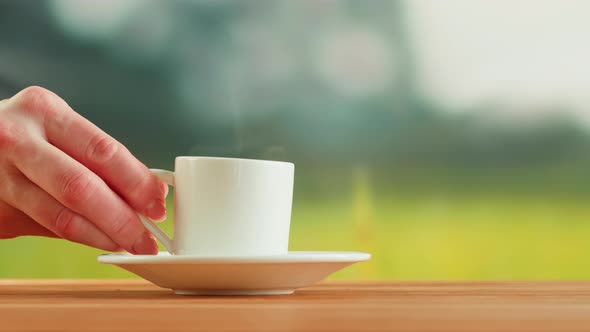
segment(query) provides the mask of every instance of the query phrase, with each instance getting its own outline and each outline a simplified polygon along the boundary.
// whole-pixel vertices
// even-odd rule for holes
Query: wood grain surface
[[[141,280],[0,280],[0,331],[213,331],[537,331],[590,331],[590,282],[329,282],[301,290],[292,295],[248,297],[191,297],[179,296]]]

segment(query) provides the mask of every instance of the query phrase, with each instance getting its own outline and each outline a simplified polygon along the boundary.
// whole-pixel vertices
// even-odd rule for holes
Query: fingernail
[[[154,255],[158,253],[158,248],[156,243],[154,239],[150,233],[143,233],[136,241],[132,248],[133,254]]]
[[[154,221],[162,221],[166,219],[166,209],[164,201],[157,199],[153,201],[147,206],[145,215],[149,218]]]
[[[160,189],[163,194],[163,197],[166,198],[169,192],[169,188],[168,185],[162,182],[160,182]]]

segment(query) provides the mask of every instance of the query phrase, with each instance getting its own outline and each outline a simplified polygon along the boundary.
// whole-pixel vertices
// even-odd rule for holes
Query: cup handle
[[[162,244],[170,254],[173,254],[173,240],[153,222],[138,212],[137,214],[139,218],[148,231],[152,233]],[[157,169],[149,169],[153,174],[163,182],[168,185],[174,187],[174,173],[169,171]]]

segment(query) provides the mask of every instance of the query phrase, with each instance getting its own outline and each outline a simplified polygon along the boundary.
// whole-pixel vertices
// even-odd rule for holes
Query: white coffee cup
[[[286,162],[230,158],[181,156],[175,159],[175,172],[160,170],[151,171],[164,182],[174,187],[174,238],[170,239],[159,227],[143,216],[138,215],[145,226],[164,246],[170,253],[178,255],[229,256],[279,255],[288,253],[288,246],[294,175],[294,164]]]

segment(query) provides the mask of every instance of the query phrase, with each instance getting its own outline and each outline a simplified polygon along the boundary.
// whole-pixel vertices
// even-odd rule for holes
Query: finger
[[[67,103],[54,94],[46,90],[37,88],[35,93],[42,96],[35,96],[36,103],[28,107],[44,107],[50,110],[44,122],[45,129],[48,141],[84,165],[99,176],[116,192],[120,195],[136,210],[154,220],[163,220],[166,214],[164,192],[165,185],[160,181],[138,160],[121,144],[101,130],[89,121],[72,110]],[[30,97],[33,93],[29,92],[23,95]]]
[[[57,235],[35,221],[19,210],[1,201],[0,202],[0,239],[4,239],[13,238],[21,236],[31,236],[58,237]]]
[[[71,241],[110,251],[116,251],[119,247],[116,243],[89,221],[62,205],[47,193],[23,176],[21,177],[14,177],[11,181],[6,195],[7,199],[7,203],[24,212],[30,217],[46,228],[60,237]]]
[[[42,140],[33,140],[28,146],[26,151],[18,151],[15,160],[16,167],[28,178],[39,186],[66,207],[91,221],[121,247],[130,252],[138,254],[157,254],[157,246],[154,240],[141,223],[134,211],[95,174],[79,163],[52,145]]]

